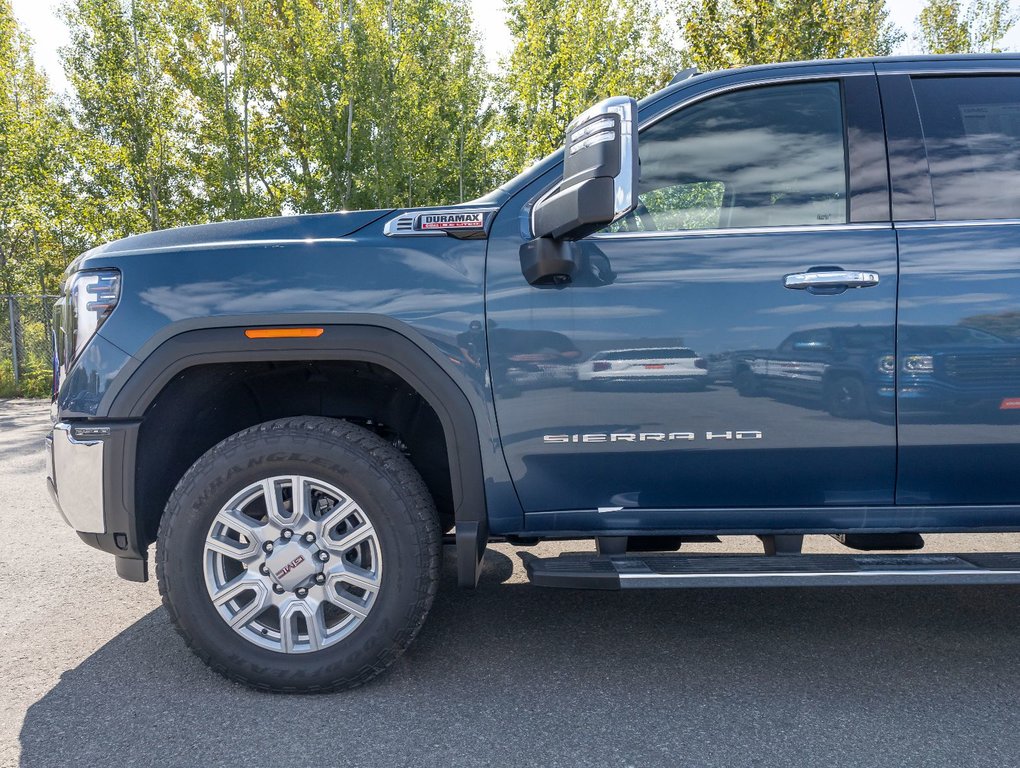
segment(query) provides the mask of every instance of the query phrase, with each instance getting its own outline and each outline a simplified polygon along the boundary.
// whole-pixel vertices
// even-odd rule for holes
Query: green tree
[[[19,29],[8,0],[0,0],[0,293],[35,292],[55,289],[55,275],[63,269],[67,248],[61,236],[61,223],[66,220],[68,194],[64,182],[69,161],[69,141],[67,116],[50,91],[44,75],[34,66],[29,38]]]
[[[486,106],[489,78],[468,15],[461,3],[448,0],[379,0],[361,4],[368,49],[375,52],[358,74],[368,132],[362,139],[369,148],[355,172],[356,183],[354,201],[358,204],[387,204],[418,205],[466,200],[486,190],[492,181],[488,135],[491,113]]]
[[[75,93],[74,111],[78,133],[78,170],[76,176],[80,194],[88,201],[87,219],[101,224],[112,236],[200,221],[204,216],[197,197],[188,149],[195,128],[184,95],[169,76],[168,4],[157,0],[131,0],[125,9],[119,0],[74,0],[64,8],[72,42],[63,52],[65,68]]]
[[[917,19],[916,39],[924,53],[938,54],[980,52],[999,52],[998,45],[1002,39],[1017,23],[1017,15],[1010,0],[974,0],[965,8],[959,0],[928,0]]]
[[[199,112],[198,168],[214,209],[232,216],[240,199],[245,213],[257,213],[262,209],[319,211],[343,208],[447,202],[476,194],[489,179],[486,111],[487,77],[468,14],[453,0],[176,0],[185,9],[177,15],[175,77],[192,93]]]
[[[515,45],[495,86],[500,110],[496,139],[502,172],[508,176],[562,145],[566,124],[581,111],[607,96],[625,94],[640,97],[665,84],[675,72],[675,58],[665,40],[652,4],[646,0],[622,4],[609,0],[506,0],[507,22]]]
[[[929,0],[917,18],[917,38],[924,52],[934,54],[957,53],[969,51],[970,45],[970,35],[959,0]]]
[[[890,22],[885,0],[679,0],[676,7],[682,35],[686,45],[683,56],[685,63],[707,70],[744,65],[800,60],[886,55],[903,39],[902,33]]]
[[[260,34],[264,26],[261,15],[271,13],[272,8],[255,0],[170,0],[165,5],[166,75],[189,111],[193,133],[188,148],[195,183],[202,192],[200,203],[203,214],[212,219],[234,219],[280,213],[284,197],[274,176],[282,148],[280,137],[263,128],[266,106],[256,99],[256,88],[269,81],[264,61],[259,60]]]

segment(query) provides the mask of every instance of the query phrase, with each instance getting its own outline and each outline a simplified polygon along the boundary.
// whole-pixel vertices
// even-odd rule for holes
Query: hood
[[[344,238],[388,214],[395,209],[377,209],[364,211],[296,215],[214,223],[161,230],[128,237],[97,247],[83,254],[71,264],[70,272],[74,270],[82,259],[139,252],[170,250],[199,247],[206,248],[239,242],[254,243],[260,241],[272,242],[333,239]]]

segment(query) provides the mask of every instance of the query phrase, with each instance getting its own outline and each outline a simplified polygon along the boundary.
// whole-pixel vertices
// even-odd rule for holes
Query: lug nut
[[[284,529],[281,534],[283,539],[289,540],[293,537],[293,532],[289,529]]]
[[[321,573],[317,573],[315,577],[315,582],[320,585],[325,583],[326,579],[325,574]]]
[[[321,550],[317,553],[317,557],[319,561],[324,562],[328,561],[330,557],[328,552],[324,551],[325,550]]]
[[[302,587],[297,589],[296,592],[297,597],[301,598],[305,598],[307,596],[308,592],[307,588]]]
[[[263,546],[263,550],[267,553],[269,553],[273,551],[273,546],[272,542],[266,542]]]
[[[270,575],[270,572],[267,566],[264,563],[259,566],[259,570],[262,575],[266,575],[266,576]]]
[[[305,542],[310,543],[314,543],[316,537],[314,533],[308,532],[303,537]]]
[[[282,594],[284,593],[284,589],[281,585],[277,584],[273,584],[273,591],[277,594]]]

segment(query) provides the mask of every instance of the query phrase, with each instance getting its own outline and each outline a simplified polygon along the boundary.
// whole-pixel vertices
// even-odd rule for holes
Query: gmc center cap
[[[311,549],[295,538],[291,540],[288,544],[276,547],[265,563],[275,582],[288,591],[293,591],[310,579],[318,572],[318,564]]]

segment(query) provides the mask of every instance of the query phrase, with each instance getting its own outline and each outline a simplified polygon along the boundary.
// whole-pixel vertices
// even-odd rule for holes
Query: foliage
[[[1015,25],[1018,19],[1010,0],[973,0],[966,9],[959,0],[928,0],[918,17],[916,38],[925,53],[939,54],[979,52],[999,52],[998,43]]]
[[[172,43],[163,33],[171,21],[172,8],[158,0],[130,0],[125,9],[119,0],[74,0],[64,9],[72,40],[64,55],[65,67],[75,92],[74,127],[79,140],[75,160],[75,181],[83,196],[97,206],[91,213],[103,223],[96,235],[109,231],[114,236],[185,223],[201,217],[187,150],[194,119],[185,108],[186,96],[168,74]]]
[[[0,293],[8,293],[24,288],[38,293],[53,285],[52,275],[63,268],[66,246],[62,234],[70,204],[63,177],[70,140],[66,113],[51,95],[43,74],[34,67],[28,41],[18,28],[7,0],[0,0]]]
[[[622,4],[609,0],[506,0],[508,24],[515,45],[496,84],[495,96],[500,106],[498,125],[498,162],[505,175],[513,175],[562,144],[566,123],[584,109],[613,94],[644,95],[666,84],[675,71],[675,58],[666,43],[653,6],[646,0]]]
[[[71,40],[62,54],[72,93],[57,98],[33,62],[30,41],[19,28],[8,0],[0,2],[0,293],[55,293],[63,269],[73,256],[104,241],[147,230],[212,220],[350,208],[426,205],[466,200],[483,193],[560,145],[568,120],[603,97],[623,92],[640,97],[665,84],[683,60],[705,69],[779,60],[888,53],[900,39],[879,0],[505,0],[513,48],[497,74],[490,74],[463,0],[67,0],[63,12]],[[1016,20],[1008,0],[929,0],[919,21],[927,50],[993,50]],[[711,190],[691,189],[683,193],[706,205],[658,202],[689,217],[712,215]],[[669,37],[681,33],[680,49]]]
[[[686,47],[683,57],[686,63],[707,70],[751,64],[799,60],[887,55],[904,37],[890,22],[885,0],[677,0],[677,13]]]

